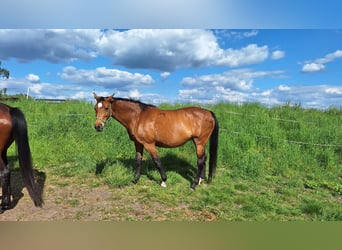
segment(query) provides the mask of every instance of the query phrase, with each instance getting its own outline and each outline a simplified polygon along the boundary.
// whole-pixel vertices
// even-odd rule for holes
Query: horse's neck
[[[141,110],[137,104],[128,101],[117,100],[113,102],[112,110],[112,114],[114,118],[118,121],[125,127],[130,130],[134,125],[137,118],[141,111]]]

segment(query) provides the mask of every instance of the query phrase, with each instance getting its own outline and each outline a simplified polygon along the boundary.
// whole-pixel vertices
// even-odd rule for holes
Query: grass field
[[[189,211],[189,216],[196,215],[192,220],[220,220],[255,221],[274,220],[278,221],[297,220],[342,220],[342,108],[334,108],[324,111],[304,109],[297,105],[286,105],[269,108],[253,103],[241,105],[222,103],[205,107],[215,112],[220,125],[218,163],[216,175],[212,183],[198,186],[195,192],[189,188],[194,176],[196,159],[194,145],[190,143],[176,149],[159,149],[159,153],[168,176],[168,186],[165,190],[159,186],[160,177],[149,157],[145,152],[141,179],[137,185],[131,183],[134,176],[135,160],[134,144],[129,140],[126,130],[115,120],[110,120],[101,134],[94,129],[95,114],[93,104],[80,101],[68,101],[61,103],[49,103],[23,99],[17,102],[8,104],[21,108],[27,119],[30,143],[35,169],[46,173],[47,177],[58,177],[54,184],[62,187],[69,184],[95,187],[106,185],[112,189],[120,191],[126,198],[126,203],[120,211],[122,218],[129,220],[136,219],[126,216],[127,200],[132,202],[138,200],[155,213],[161,213],[165,220],[179,220],[178,211],[184,207]],[[171,109],[185,105],[176,105],[163,104],[162,108]],[[9,152],[9,156],[17,154],[13,145]],[[158,210],[158,204],[168,210],[162,212]],[[146,215],[142,220],[151,220],[152,216]],[[18,163],[13,160],[14,167],[18,169]]]

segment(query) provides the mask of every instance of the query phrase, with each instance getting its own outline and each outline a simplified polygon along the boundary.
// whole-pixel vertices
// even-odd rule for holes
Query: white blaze
[[[98,103],[98,108],[102,108],[103,104],[102,106],[102,103]]]

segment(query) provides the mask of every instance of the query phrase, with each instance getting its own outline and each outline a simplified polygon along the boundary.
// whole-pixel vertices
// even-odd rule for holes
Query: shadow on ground
[[[191,184],[193,181],[194,177],[197,167],[191,164],[187,161],[177,156],[176,154],[169,153],[160,158],[166,173],[171,172],[175,172],[179,174]],[[124,158],[118,158],[114,159],[106,159],[101,161],[96,164],[96,170],[95,175],[101,175],[106,166],[116,164],[114,163],[120,162],[134,173],[136,166],[136,161],[132,158],[128,159]],[[153,161],[149,158],[142,162],[141,174],[146,176],[151,180],[159,183],[161,178],[157,179],[148,173],[155,168]],[[132,174],[132,181],[134,177]]]
[[[24,195],[23,190],[25,187],[22,180],[21,172],[19,168],[15,168],[15,169],[11,168],[11,191],[12,195],[11,204],[9,208],[7,210],[15,208],[19,201]],[[34,169],[33,172],[34,172],[34,176],[37,182],[39,189],[39,190],[42,194],[45,186],[46,175],[44,172],[40,171]],[[11,166],[15,165],[13,164],[17,159],[18,158],[13,156],[8,158],[10,166]]]

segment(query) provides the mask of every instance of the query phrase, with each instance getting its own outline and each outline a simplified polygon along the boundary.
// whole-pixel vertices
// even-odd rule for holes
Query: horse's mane
[[[114,100],[119,100],[133,103],[138,104],[141,109],[143,110],[149,107],[156,107],[155,105],[149,104],[144,103],[138,100],[131,99],[125,98],[116,98],[115,96]]]

